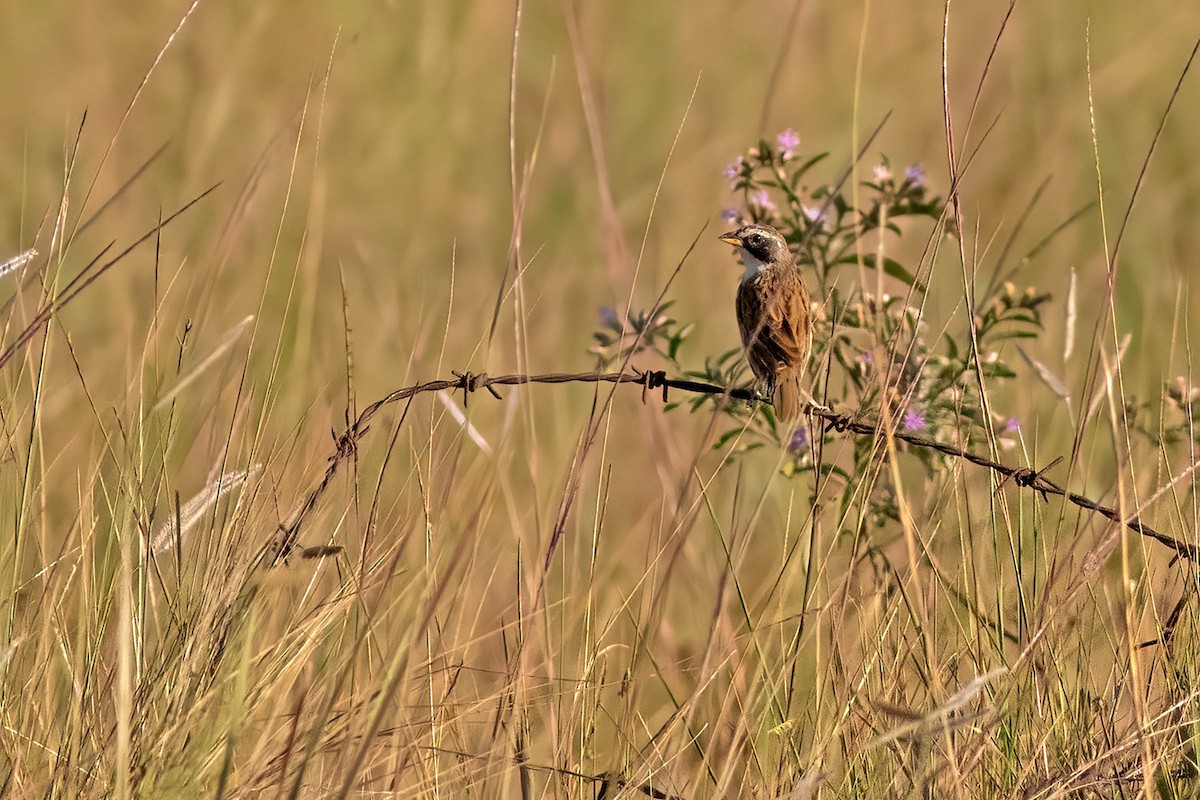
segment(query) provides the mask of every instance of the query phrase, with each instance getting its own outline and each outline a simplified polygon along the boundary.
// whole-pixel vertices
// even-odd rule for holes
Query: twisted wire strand
[[[753,401],[762,399],[750,390],[730,388],[692,380],[671,378],[661,371],[634,370],[627,372],[605,372],[490,375],[452,371],[453,378],[425,382],[393,391],[366,407],[341,434],[335,434],[335,452],[331,455],[322,480],[310,491],[290,522],[280,525],[280,535],[266,551],[273,563],[292,555],[301,526],[329,485],[342,462],[355,453],[359,441],[369,432],[371,419],[383,408],[425,393],[449,390],[462,391],[465,406],[471,393],[483,389],[499,400],[495,387],[535,384],[591,383],[633,384],[642,386],[643,400],[651,391],[660,390],[663,402],[667,402],[670,389],[696,394],[719,395],[740,400]],[[829,429],[864,436],[888,435],[915,447],[927,449],[986,468],[1002,476],[1001,485],[1010,479],[1020,487],[1034,490],[1047,500],[1050,495],[1060,497],[1078,507],[1102,516],[1173,550],[1178,557],[1200,564],[1200,547],[1160,532],[1141,522],[1135,514],[1124,518],[1117,510],[1077,493],[1066,491],[1043,475],[1062,459],[1056,459],[1041,470],[1004,465],[977,453],[901,430],[885,431],[877,424],[825,409],[813,408],[808,413],[826,421]],[[331,554],[328,545],[300,549],[301,557],[316,557]]]

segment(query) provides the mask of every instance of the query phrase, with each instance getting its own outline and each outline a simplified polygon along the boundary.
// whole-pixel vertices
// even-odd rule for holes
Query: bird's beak
[[[722,241],[732,245],[739,246],[742,244],[735,231],[723,234],[717,238]]]

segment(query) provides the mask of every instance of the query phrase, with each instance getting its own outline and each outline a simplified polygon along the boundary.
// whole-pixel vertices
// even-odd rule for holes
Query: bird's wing
[[[766,336],[764,313],[764,309],[757,282],[752,280],[746,280],[740,283],[736,296],[737,316],[742,343],[747,348],[753,347],[757,342]]]
[[[806,292],[797,275],[788,275],[768,295],[771,301],[767,304],[763,332],[759,337],[761,344],[768,348],[778,369],[802,367],[809,354],[811,337],[810,311]]]

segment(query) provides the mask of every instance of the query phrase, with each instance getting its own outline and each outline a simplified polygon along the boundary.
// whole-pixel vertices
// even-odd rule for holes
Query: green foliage
[[[811,283],[815,274],[813,355],[810,364],[815,396],[823,403],[874,420],[885,414],[896,429],[956,445],[982,437],[985,421],[979,383],[1014,379],[1018,372],[1000,355],[1003,342],[1016,339],[1037,339],[1043,330],[1041,311],[1051,296],[1032,287],[1020,290],[1007,281],[978,299],[972,326],[961,325],[931,340],[922,315],[923,284],[920,265],[906,265],[879,255],[877,236],[902,236],[901,221],[941,223],[942,199],[927,192],[924,171],[911,165],[897,178],[885,157],[872,170],[872,178],[861,182],[856,193],[816,179],[814,168],[827,163],[827,152],[803,158],[796,153],[799,137],[787,130],[774,143],[763,140],[725,168],[725,174],[745,206],[725,210],[727,224],[766,223],[778,229],[790,243],[798,264]],[[811,430],[808,423],[784,430],[767,404],[749,404],[717,396],[701,395],[670,403],[668,409],[685,407],[693,414],[712,403],[729,424],[715,438],[714,449],[732,448],[736,456],[769,444],[788,453],[780,470],[791,478],[816,471],[838,482],[843,511],[852,503],[857,482],[875,456],[870,439],[855,439],[849,464],[820,463],[819,454],[836,433]],[[604,312],[593,350],[603,368],[643,352],[654,352],[680,368],[680,347],[695,327],[666,316],[667,302],[657,311]],[[754,382],[738,348],[705,358],[701,367],[682,370],[685,377],[728,387],[754,389]],[[825,288],[836,268],[860,262],[867,270],[883,265],[884,275],[900,285],[903,294],[877,296],[862,289]],[[885,484],[866,499],[865,517],[881,525],[898,517],[894,496]],[[947,458],[927,448],[910,448],[931,477],[948,468]],[[993,420],[1002,447],[1014,445],[1021,429],[1016,418],[1001,416]]]
[[[792,131],[784,131],[774,143],[763,140],[725,168],[733,190],[741,195],[743,207],[726,209],[725,220],[739,224],[754,222],[769,224],[782,232],[790,243],[801,268],[810,267],[816,273],[819,286],[825,286],[835,267],[859,263],[855,246],[881,229],[899,236],[902,231],[898,221],[909,216],[939,220],[944,201],[927,193],[925,175],[921,166],[909,166],[899,179],[893,173],[886,158],[873,168],[873,179],[860,182],[857,198],[841,184],[815,183],[812,169],[827,160],[828,152],[802,158],[792,149],[781,144],[800,140]],[[893,260],[884,259],[884,273],[916,288],[923,289],[914,273]],[[864,264],[871,269],[877,268],[873,254],[861,256]]]
[[[1193,385],[1185,376],[1178,376],[1162,385],[1161,402],[1155,404],[1148,400],[1139,400],[1133,395],[1125,401],[1125,412],[1131,428],[1159,447],[1185,442],[1200,443],[1200,429],[1195,422],[1200,416],[1200,387]],[[1161,415],[1155,412],[1161,407]]]
[[[621,316],[613,307],[605,307],[600,310],[600,326],[593,334],[594,343],[588,351],[597,357],[599,369],[623,363],[635,355],[647,352],[656,353],[678,367],[677,357],[680,347],[694,328],[694,324],[681,325],[674,319],[664,313],[674,304],[668,300],[655,309],[641,310],[628,310]]]

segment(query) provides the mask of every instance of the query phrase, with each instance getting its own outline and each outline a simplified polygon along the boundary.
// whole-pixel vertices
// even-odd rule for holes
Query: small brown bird
[[[719,236],[722,241],[738,247],[745,272],[738,289],[736,303],[738,324],[746,358],[758,380],[764,383],[779,420],[789,422],[798,418],[808,394],[800,387],[800,379],[811,350],[812,324],[808,295],[786,240],[776,229],[765,225],[753,224]]]

